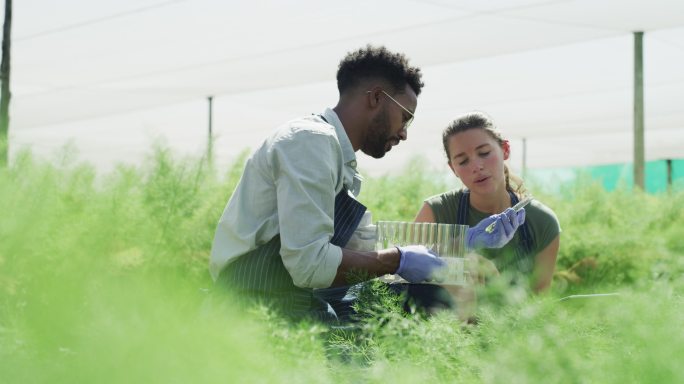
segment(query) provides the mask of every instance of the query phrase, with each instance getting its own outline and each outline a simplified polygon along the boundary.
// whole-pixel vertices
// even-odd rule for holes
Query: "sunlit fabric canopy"
[[[513,167],[521,166],[522,139],[526,139],[528,168],[589,165],[632,161],[634,31],[644,31],[645,139],[646,160],[684,157],[684,0],[504,0],[254,1],[184,0],[168,1],[115,0],[99,2],[30,0],[15,2],[12,54],[11,152],[30,146],[36,153],[48,154],[70,141],[79,149],[80,156],[106,168],[117,161],[134,162],[149,153],[151,143],[160,138],[172,148],[184,153],[202,154],[207,144],[208,96],[213,96],[214,153],[219,164],[232,160],[242,149],[255,147],[267,132],[289,118],[320,111],[336,102],[335,70],[345,53],[370,43],[406,53],[413,64],[423,67],[425,86],[408,140],[379,161],[360,156],[361,168],[377,173],[400,169],[415,155],[423,156],[436,167],[445,163],[439,132],[458,114],[475,109],[488,112],[513,144]]]

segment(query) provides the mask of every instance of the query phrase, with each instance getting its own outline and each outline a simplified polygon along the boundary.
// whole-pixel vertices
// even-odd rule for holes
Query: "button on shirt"
[[[331,285],[342,259],[342,249],[329,242],[334,232],[334,203],[336,195],[345,188],[355,197],[360,192],[361,178],[356,169],[356,160],[353,148],[336,113],[330,108],[321,115],[313,115],[291,121],[280,127],[270,135],[246,162],[244,172],[221,217],[216,231],[210,259],[210,272],[215,280],[223,268],[236,258],[271,240],[275,236],[280,234],[281,247],[280,252],[284,265],[298,287],[323,288]]]

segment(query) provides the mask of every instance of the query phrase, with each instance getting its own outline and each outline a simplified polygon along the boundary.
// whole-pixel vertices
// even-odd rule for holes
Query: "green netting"
[[[559,181],[566,181],[575,177],[579,174],[584,173],[589,175],[595,179],[601,181],[606,190],[610,191],[620,187],[632,187],[634,183],[633,170],[633,166],[630,162],[629,164],[614,164],[597,166],[535,170],[528,171],[528,177],[544,184],[548,181],[556,182]],[[648,193],[658,193],[667,191],[668,187],[668,165],[667,160],[646,161],[645,170],[645,188]],[[676,190],[684,189],[684,159],[671,159],[671,187]]]

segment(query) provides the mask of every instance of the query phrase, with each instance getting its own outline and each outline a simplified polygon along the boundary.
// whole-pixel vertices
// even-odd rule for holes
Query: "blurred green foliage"
[[[548,382],[683,382],[677,356],[684,356],[684,316],[682,294],[684,286],[684,191],[652,195],[621,189],[609,192],[586,177],[551,194],[538,185],[527,186],[533,194],[557,212],[563,229],[557,274],[551,293],[536,297],[503,288],[494,304],[486,299],[497,295],[484,292],[479,307],[479,325],[464,326],[447,312],[427,319],[403,314],[379,287],[377,294],[382,300],[366,300],[359,309],[366,315],[356,330],[332,329],[316,324],[286,322],[264,309],[238,310],[226,294],[214,294],[206,266],[217,221],[239,178],[247,153],[221,174],[201,160],[180,159],[164,148],[157,148],[144,167],[121,166],[106,176],[97,176],[92,167],[67,159],[56,166],[43,163],[24,153],[16,157],[11,167],[0,172],[0,383],[59,382],[384,382]],[[431,175],[419,161],[400,175],[366,179],[360,198],[378,219],[412,220],[425,198],[453,187]],[[597,299],[557,301],[562,295],[617,291],[621,295]]]

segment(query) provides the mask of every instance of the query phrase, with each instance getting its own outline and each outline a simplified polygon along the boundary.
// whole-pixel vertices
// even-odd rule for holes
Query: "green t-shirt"
[[[548,207],[534,198],[525,208],[526,212],[525,223],[529,229],[532,245],[530,254],[525,256],[531,259],[529,265],[534,265],[534,258],[558,236],[561,231],[559,222],[554,212]],[[429,198],[425,200],[432,210],[436,223],[457,224],[459,202],[462,195],[462,190],[453,190]],[[521,271],[515,257],[515,249],[519,246],[521,238],[519,229],[510,242],[500,249],[484,249],[478,252],[493,262],[500,272],[532,272],[530,271]],[[479,211],[470,205],[466,221],[469,226],[474,226],[490,214]]]

